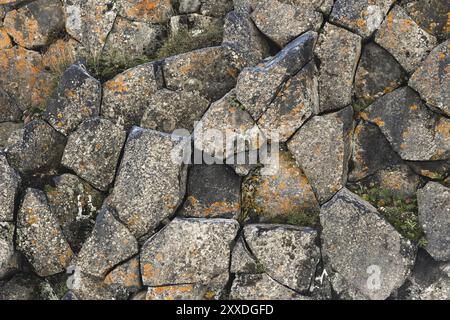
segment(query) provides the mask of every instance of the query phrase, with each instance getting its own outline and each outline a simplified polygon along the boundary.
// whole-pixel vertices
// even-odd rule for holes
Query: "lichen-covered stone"
[[[21,7],[16,10],[9,11],[5,16],[4,25],[7,31],[12,37],[16,43],[23,47],[30,49],[47,45],[64,30],[64,16],[62,6],[60,0],[37,0]]]
[[[241,236],[237,241],[232,251],[230,269],[230,273],[247,273],[254,274],[258,273],[258,267],[257,263],[255,259],[249,251],[246,246],[244,239]]]
[[[302,296],[293,290],[290,289],[274,280],[266,274],[238,274],[234,280],[231,287],[230,296],[230,300],[308,300],[307,298]]]
[[[24,254],[33,267],[37,274],[43,277],[55,274],[64,271],[72,259],[73,253],[63,234],[57,219],[54,215],[49,206],[44,192],[36,189],[27,189],[18,214],[17,223],[17,236],[16,243],[18,250]]]
[[[343,108],[351,103],[353,82],[361,50],[361,37],[337,26],[327,23],[324,27],[324,32],[320,34],[316,48],[315,53],[320,62],[319,84],[320,100],[320,111],[323,112]]]
[[[66,68],[80,61],[83,57],[85,58],[88,54],[85,47],[73,38],[69,37],[65,39],[59,39],[49,45],[45,52],[42,56],[42,62],[45,69],[50,71],[54,75],[58,75],[64,72]]]
[[[395,5],[389,13],[376,34],[375,38],[375,42],[390,52],[408,73],[412,73],[422,62],[433,48],[437,45],[437,41],[435,37],[429,34],[418,26],[399,5]]]
[[[0,300],[58,300],[50,285],[47,281],[29,273],[19,273],[10,279],[4,284],[0,286]]]
[[[8,163],[6,156],[2,153],[0,153],[0,218],[0,222],[12,222],[14,219],[14,212],[15,202],[19,187],[20,187],[21,179],[19,175]]]
[[[274,100],[269,106],[265,112],[258,120],[258,125],[262,132],[269,137],[273,131],[278,133],[280,142],[285,142],[313,115],[319,113],[319,98],[318,89],[317,70],[314,63],[310,62],[298,73],[287,81],[276,96]]]
[[[22,130],[23,130],[23,123],[7,122],[4,122],[0,123],[0,151],[3,149],[7,148],[8,144],[8,141],[16,134]]]
[[[160,89],[148,99],[148,103],[140,123],[140,127],[156,130],[167,133],[171,133],[177,129],[185,129],[192,133],[196,121],[199,121],[210,105],[209,101],[203,97],[198,92],[180,91],[173,91],[165,89]]]
[[[2,50],[11,48],[13,45],[11,39],[8,34],[5,28],[1,27],[0,26],[0,49]],[[1,23],[0,25],[1,26]]]
[[[417,174],[424,177],[435,180],[443,180],[449,175],[450,171],[450,159],[445,160],[429,161],[407,161],[408,166]]]
[[[309,30],[318,30],[322,23],[322,14],[307,6],[302,8],[286,3],[282,3],[277,0],[263,0],[258,3],[251,15],[252,18],[259,30],[281,47],[283,47],[288,43],[301,34]]]
[[[3,279],[11,270],[11,263],[14,258],[14,224],[0,220],[0,279]]]
[[[445,159],[449,157],[449,146],[450,142],[449,125],[448,119],[441,117],[435,114],[424,105],[417,94],[408,87],[402,87],[382,97],[365,110],[362,117],[378,126],[390,143],[392,147],[404,160],[421,161]]]
[[[131,293],[139,291],[142,287],[142,283],[141,279],[140,270],[139,257],[135,257],[124,263],[118,266],[106,275],[104,282],[106,285],[114,287],[119,287],[128,292]]]
[[[66,141],[65,137],[52,128],[52,127],[42,120],[34,120],[26,125],[23,130],[22,134],[16,142],[7,148],[7,154],[9,162],[15,169],[25,174],[29,174],[39,172],[44,172],[51,169],[59,167]]]
[[[446,261],[450,260],[450,236],[449,232],[450,226],[450,188],[447,188],[436,182],[429,182],[424,188],[420,189],[417,193],[419,209],[419,221],[423,228],[426,235],[427,243],[426,250],[432,255],[434,259],[441,261]]]
[[[118,0],[118,11],[120,15],[129,19],[129,20],[150,23],[162,23],[167,22],[172,15],[174,11],[173,4],[174,1],[170,0]]]
[[[84,121],[69,137],[62,159],[62,165],[73,170],[81,177],[100,190],[106,191],[114,179],[119,159],[120,154],[126,138],[126,133],[122,128],[105,119],[97,118]]]
[[[209,155],[221,160],[227,159],[234,154],[251,150],[256,150],[260,148],[265,140],[264,136],[248,112],[244,110],[236,98],[235,90],[233,90],[217,102],[212,104],[208,110],[197,124],[194,130],[194,138],[195,148]],[[237,142],[235,146],[234,141]]]
[[[154,63],[147,63],[125,71],[105,83],[103,87],[102,116],[128,129],[135,125],[139,125],[148,102],[149,97],[155,93],[158,89],[162,87],[158,73],[158,66]]]
[[[406,279],[414,262],[415,255],[413,245],[401,236],[387,221],[381,218],[374,207],[346,189],[343,189],[321,208],[320,216],[322,227],[322,253],[333,269],[344,279],[351,289],[362,295],[366,299],[386,299],[391,295],[392,291],[400,287]]]
[[[426,101],[427,105],[435,109],[435,110],[450,116],[450,76],[448,68],[450,61],[450,41],[446,41],[436,47],[424,61],[420,67],[413,74],[410,79],[408,85],[419,93],[422,98]]]
[[[178,157],[189,141],[182,137],[172,136],[155,131],[138,128],[134,128],[128,138],[113,190],[107,201],[117,212],[119,218],[137,238],[149,233],[165,219],[172,215],[180,204],[185,194],[187,169]]]
[[[141,271],[144,285],[150,286],[177,285],[175,284],[198,283],[207,284],[214,278],[228,270],[230,257],[231,243],[235,238],[239,228],[237,221],[224,219],[183,219],[177,218],[158,233],[149,239],[144,245],[141,252]]]
[[[315,274],[316,267],[319,261],[320,255],[319,247],[315,244],[319,233],[311,228],[304,228],[285,225],[262,225],[248,225],[244,227],[244,238],[250,249],[267,274],[282,284],[296,291],[305,291],[309,288],[311,281]]]
[[[198,91],[202,95],[211,101],[218,100],[228,92],[235,86],[237,77],[242,67],[242,60],[229,47],[222,46],[201,49],[171,57],[166,59],[163,64],[163,70],[167,88],[173,90]]]
[[[239,76],[236,87],[236,93],[237,99],[241,102],[252,117],[256,120],[261,116],[273,100],[287,78],[294,75],[302,69],[313,57],[313,51],[317,38],[317,33],[311,31],[304,34],[293,41],[281,51],[272,59],[254,67],[245,68]]]
[[[353,1],[337,0],[334,4],[333,9],[330,16],[331,22],[335,23],[353,31],[365,38],[371,36],[373,32],[377,30],[383,21],[394,0],[359,0]]]
[[[83,65],[76,64],[71,66],[64,72],[53,97],[47,107],[44,117],[56,130],[66,135],[73,131],[80,123],[92,117],[98,116],[100,112],[101,94],[101,86],[100,82],[88,74],[88,73]]]
[[[206,15],[219,17],[223,17],[229,12],[234,9],[233,8],[233,0],[200,0],[202,4],[201,7],[200,11],[202,15]]]
[[[72,295],[76,300],[125,300],[129,297],[129,292],[124,288],[120,286],[115,286],[106,284],[103,277],[94,276],[79,270],[80,269],[76,269],[70,279],[70,283]]]
[[[351,153],[351,140],[353,128],[353,114],[351,106],[338,112],[321,116],[315,116],[304,125],[294,136],[288,143],[288,147],[299,165],[303,170],[311,185],[320,203],[326,202],[338,191],[345,185],[347,179],[348,167],[348,163]]]
[[[22,112],[20,108],[12,98],[6,91],[1,88],[0,89],[0,122],[13,121],[18,121],[20,120],[22,116]]]
[[[99,277],[104,277],[113,267],[126,260],[138,252],[138,245],[136,240],[127,228],[114,217],[114,212],[107,207],[102,209],[97,217],[95,225],[91,235],[84,244],[76,260],[76,266],[84,273]]]
[[[357,102],[363,107],[369,105],[377,99],[385,94],[393,91],[405,82],[407,76],[397,61],[385,50],[374,43],[369,43],[363,47],[361,58],[356,71],[355,80],[355,94],[359,101]]]
[[[101,193],[93,188],[87,183],[76,176],[71,174],[64,174],[53,179],[54,186],[46,185],[45,190],[49,204],[60,224],[63,232],[68,242],[75,253],[78,253],[82,245],[90,234],[95,222],[95,215],[102,205],[103,197]]]
[[[187,197],[180,214],[186,217],[213,218],[232,218],[237,219],[241,211],[240,188],[241,182],[241,178],[234,173],[233,169],[225,165],[193,165],[189,171],[187,189]]]

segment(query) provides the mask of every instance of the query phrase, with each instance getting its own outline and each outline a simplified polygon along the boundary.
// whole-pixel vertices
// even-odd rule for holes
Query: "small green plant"
[[[305,227],[318,228],[320,225],[319,211],[314,211],[298,211],[290,213],[286,215],[276,216],[278,217],[273,218],[273,223],[288,224]]]

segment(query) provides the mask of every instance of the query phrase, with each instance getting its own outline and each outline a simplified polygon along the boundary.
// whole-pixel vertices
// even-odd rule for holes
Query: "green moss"
[[[416,197],[403,198],[396,195],[389,190],[385,189],[379,189],[375,187],[367,187],[359,185],[351,189],[362,198],[375,206],[378,210],[395,229],[403,236],[408,239],[417,243],[422,246],[426,244],[425,235],[418,221],[418,210]]]

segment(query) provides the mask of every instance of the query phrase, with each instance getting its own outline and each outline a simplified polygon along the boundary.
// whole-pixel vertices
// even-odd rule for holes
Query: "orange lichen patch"
[[[359,112],[359,114],[358,114],[360,118],[366,121],[370,120],[369,119],[369,114],[365,112]]]
[[[126,15],[130,18],[139,19],[143,19],[153,23],[161,23],[166,21],[170,15],[172,11],[172,5],[170,0],[127,0],[128,4],[124,5],[129,8],[126,11]]]
[[[365,27],[366,23],[367,22],[363,19],[360,18],[356,20],[356,25],[361,28]]]
[[[204,294],[204,298],[207,300],[211,300],[215,298],[216,297],[216,293],[212,291],[208,291]]]
[[[54,72],[61,72],[70,65],[76,61],[77,56],[76,49],[78,44],[75,40],[71,39],[67,41],[59,39],[49,47],[43,56],[43,65],[49,69]]]
[[[376,118],[371,121],[377,125],[377,126],[381,127],[385,125],[385,123],[382,119],[377,117],[378,118]]]
[[[12,47],[12,43],[11,40],[6,31],[4,28],[0,28],[0,50],[3,49],[7,49]]]
[[[125,81],[125,79],[124,75],[120,75],[115,78],[107,82],[106,81],[105,88],[108,90],[113,91],[119,93],[124,93],[128,92],[129,89]]]
[[[174,300],[178,298],[186,297],[188,295],[194,290],[194,286],[191,284],[187,284],[185,285],[172,286],[168,286],[149,288],[146,297],[147,300]]]
[[[207,217],[213,215],[215,216],[220,215],[226,214],[232,212],[238,212],[240,209],[240,204],[238,203],[229,203],[225,201],[219,201],[211,204],[209,208],[205,208],[204,213],[205,217]]]
[[[409,109],[412,111],[416,111],[418,108],[418,106],[414,104],[410,106],[409,105]]]
[[[441,137],[445,138],[449,138],[450,136],[450,121],[444,118],[442,118],[436,125],[435,129],[436,131]]]
[[[32,225],[37,223],[38,221],[38,216],[34,213],[32,208],[28,208],[24,211],[26,211],[26,220],[27,224]]]
[[[73,256],[73,252],[69,249],[63,253],[58,256],[58,260],[60,264],[60,265],[64,267],[68,265]]]
[[[143,266],[143,277],[147,279],[149,279],[153,278],[159,274],[159,269],[155,268],[152,264],[148,263]]]

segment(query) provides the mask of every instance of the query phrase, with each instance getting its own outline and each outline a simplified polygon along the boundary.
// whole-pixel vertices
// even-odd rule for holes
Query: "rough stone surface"
[[[160,132],[171,133],[177,129],[185,129],[192,133],[196,121],[199,121],[210,105],[209,101],[202,97],[198,92],[178,91],[174,91],[163,89],[158,91],[148,99],[148,103],[140,124],[141,127],[160,131]]]
[[[111,272],[106,275],[104,282],[106,285],[114,287],[120,287],[130,293],[138,291],[142,288],[142,284],[140,270],[139,257],[135,257],[113,269]]]
[[[144,285],[151,286],[173,285],[191,283],[209,283],[210,280],[228,270],[230,257],[231,243],[235,238],[239,228],[237,221],[224,219],[184,219],[176,218],[167,226],[147,241],[142,248],[141,257],[141,270]]]
[[[8,34],[5,28],[1,27],[0,26],[0,49],[7,49],[12,47],[13,45],[11,39]],[[1,26],[1,23],[0,25]]]
[[[312,279],[315,273],[316,268],[320,255],[319,249],[316,244],[318,233],[314,229],[279,225],[247,225],[244,229],[244,236],[249,248],[268,275],[287,287],[297,291],[304,291],[308,290]]]
[[[236,243],[232,251],[230,269],[230,273],[247,273],[254,274],[258,273],[258,267],[257,263],[255,259],[247,248],[247,246],[243,238],[241,236]]]
[[[425,187],[419,190],[417,194],[419,209],[419,221],[423,228],[426,235],[427,243],[426,250],[432,255],[434,259],[441,261],[446,261],[450,260],[450,237],[449,233],[450,223],[450,189],[436,182],[429,182]]]
[[[361,50],[361,37],[337,26],[327,23],[324,27],[324,32],[320,34],[316,48],[315,53],[320,62],[319,82],[320,102],[320,111],[323,112],[343,108],[351,103],[353,81]]]
[[[138,21],[150,23],[162,23],[167,22],[172,15],[174,11],[173,4],[174,1],[168,0],[118,0],[119,14],[133,21]]]
[[[345,185],[347,179],[348,167],[348,161],[351,155],[351,139],[353,128],[353,113],[351,107],[348,107],[341,111],[321,116],[314,117],[301,128],[288,143],[288,147],[299,165],[303,170],[311,185],[320,203],[324,203],[328,200]]]
[[[409,86],[418,92],[422,98],[426,101],[427,105],[442,113],[443,113],[450,117],[450,77],[448,69],[448,65],[450,64],[450,41],[445,41],[434,49],[412,76],[409,81]]]
[[[57,298],[48,282],[34,275],[26,273],[19,273],[9,280],[4,284],[0,286],[0,300],[57,300]]]
[[[115,182],[113,191],[107,201],[117,212],[119,218],[137,238],[144,235],[154,229],[165,219],[174,213],[184,196],[186,185],[186,167],[174,155],[178,155],[185,149],[187,139],[180,137],[174,137],[151,130],[136,128],[129,134],[122,160]]]
[[[101,87],[100,82],[87,73],[86,68],[82,65],[72,65],[64,72],[56,90],[55,95],[48,105],[44,117],[56,130],[66,135],[72,131],[83,121],[89,118],[98,116],[100,112],[101,94]]]
[[[66,141],[65,137],[53,129],[52,127],[42,120],[34,120],[25,126],[19,139],[7,149],[7,154],[9,162],[14,168],[22,173],[26,174],[45,171],[59,166]]]
[[[129,292],[125,288],[120,286],[108,285],[105,281],[103,277],[94,276],[83,272],[79,270],[75,269],[71,279],[71,284],[72,288],[71,291],[74,297],[70,300],[116,300],[124,300],[128,298]]]
[[[4,122],[0,123],[0,149],[5,149],[8,145],[8,140],[18,132],[22,130],[23,130],[23,124],[21,123],[7,122]]]
[[[106,191],[114,179],[119,159],[120,154],[126,138],[126,133],[122,128],[105,119],[96,118],[84,122],[79,126],[77,130],[70,135],[63,155],[62,162],[63,165],[75,171],[79,176],[87,181],[100,190]]]
[[[0,153],[0,215],[0,222],[12,222],[14,219],[14,210],[16,197],[18,194],[18,188],[20,187],[21,179],[19,175],[13,168],[9,166],[6,156],[2,153]]]
[[[233,169],[225,165],[193,165],[189,171],[187,189],[187,197],[180,214],[186,217],[211,218],[232,218],[237,219],[241,212],[241,205],[240,192],[241,178],[234,173]]]
[[[21,118],[22,114],[21,110],[12,97],[4,90],[0,88],[0,122],[13,121],[19,121]]]
[[[72,258],[73,253],[63,234],[59,224],[49,206],[44,192],[36,189],[27,189],[18,213],[17,226],[17,236],[16,243],[18,250],[22,252],[31,264],[38,275],[43,277],[63,272],[69,264]]]
[[[104,208],[97,217],[95,226],[91,235],[84,244],[76,260],[76,265],[82,272],[93,276],[104,277],[114,266],[138,253],[138,245],[136,240],[127,228],[114,217],[114,213],[108,208]]]
[[[14,255],[14,224],[6,222],[0,222],[0,280],[7,276],[11,269],[13,263]]]
[[[402,237],[389,223],[379,216],[375,208],[346,189],[342,189],[335,197],[321,208],[322,240],[322,254],[331,262],[331,268],[343,277],[349,286],[361,294],[367,299],[385,299],[391,295],[392,291],[400,287],[407,277],[414,262],[414,249],[410,242]]]
[[[437,43],[437,39],[419,27],[400,6],[395,5],[389,13],[375,36],[375,42],[391,53],[407,72],[412,73],[418,67]]]

